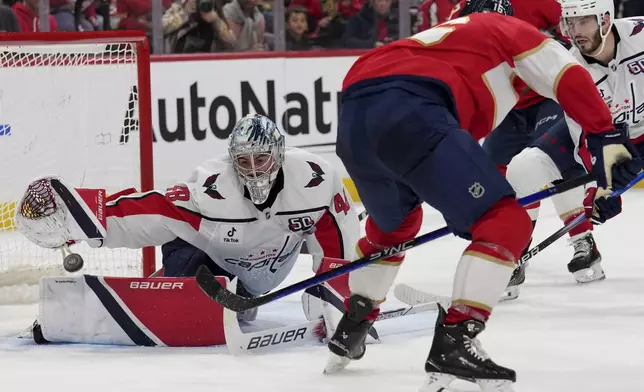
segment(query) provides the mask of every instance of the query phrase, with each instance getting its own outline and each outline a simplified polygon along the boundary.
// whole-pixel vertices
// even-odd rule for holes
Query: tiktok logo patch
[[[237,227],[233,225],[221,225],[220,230],[220,242],[227,244],[243,244],[243,227],[239,226]]]

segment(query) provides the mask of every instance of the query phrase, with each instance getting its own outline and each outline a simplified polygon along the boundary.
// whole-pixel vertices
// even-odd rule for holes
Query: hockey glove
[[[598,196],[602,196],[607,193],[606,189],[612,188],[612,168],[615,164],[630,160],[638,157],[638,153],[629,139],[628,124],[617,124],[614,130],[597,134],[586,134],[586,146],[590,155],[590,166],[586,168],[594,174],[597,181],[598,188],[603,188]]]
[[[589,187],[586,191],[586,195],[584,199],[585,216],[595,225],[599,225],[621,213],[622,209],[621,196],[616,197],[604,196],[597,197],[597,187]]]
[[[643,168],[644,161],[637,159],[633,159],[625,161],[615,164],[612,168],[612,190],[620,190],[625,188],[639,173]]]

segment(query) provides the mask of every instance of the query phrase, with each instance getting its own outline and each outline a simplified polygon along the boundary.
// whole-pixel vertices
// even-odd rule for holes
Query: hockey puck
[[[84,260],[80,255],[75,253],[72,253],[64,257],[63,264],[64,269],[68,272],[76,272],[82,269],[84,264]]]

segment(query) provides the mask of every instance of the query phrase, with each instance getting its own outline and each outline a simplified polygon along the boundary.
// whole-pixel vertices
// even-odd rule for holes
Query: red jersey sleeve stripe
[[[154,192],[150,192],[140,196],[134,197],[122,197],[113,203],[106,206],[107,218],[112,217],[121,218],[140,215],[154,215],[185,222],[191,226],[194,230],[198,231],[201,223],[201,217],[196,213],[176,206],[162,194]]]

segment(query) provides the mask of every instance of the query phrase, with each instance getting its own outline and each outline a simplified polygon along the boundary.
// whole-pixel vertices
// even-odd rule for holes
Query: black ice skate
[[[507,287],[502,296],[500,301],[504,301],[513,300],[519,297],[520,291],[520,287],[525,281],[525,271],[528,265],[527,260],[523,265],[519,266],[514,270]],[[530,249],[532,238],[522,253],[521,257],[527,253]]]
[[[366,350],[366,339],[368,332],[375,321],[365,319],[375,308],[373,301],[358,295],[352,295],[349,300],[349,309],[345,312],[338,325],[334,334],[328,343],[328,347],[331,352],[330,357],[323,373],[331,373],[342,369],[348,365],[351,360],[358,360],[362,358]]]
[[[573,275],[578,283],[587,283],[605,279],[605,274],[601,264],[601,255],[598,250],[594,239],[591,232],[587,234],[572,240],[575,252],[573,258],[568,264],[568,269]]]
[[[517,267],[513,272],[510,280],[507,287],[502,296],[501,301],[513,300],[519,297],[520,291],[520,285],[524,283],[525,279],[525,270],[527,266],[527,262],[526,264]]]
[[[475,320],[467,320],[459,324],[451,325],[444,325],[445,310],[439,307],[439,314],[436,325],[433,342],[425,366],[427,377],[426,383],[421,387],[421,392],[438,392],[454,390],[448,388],[450,383],[456,379],[460,379],[478,384],[483,392],[513,392],[512,384],[517,380],[515,371],[498,365],[492,361],[488,355],[482,348],[476,336],[484,330],[485,326],[482,322]]]

